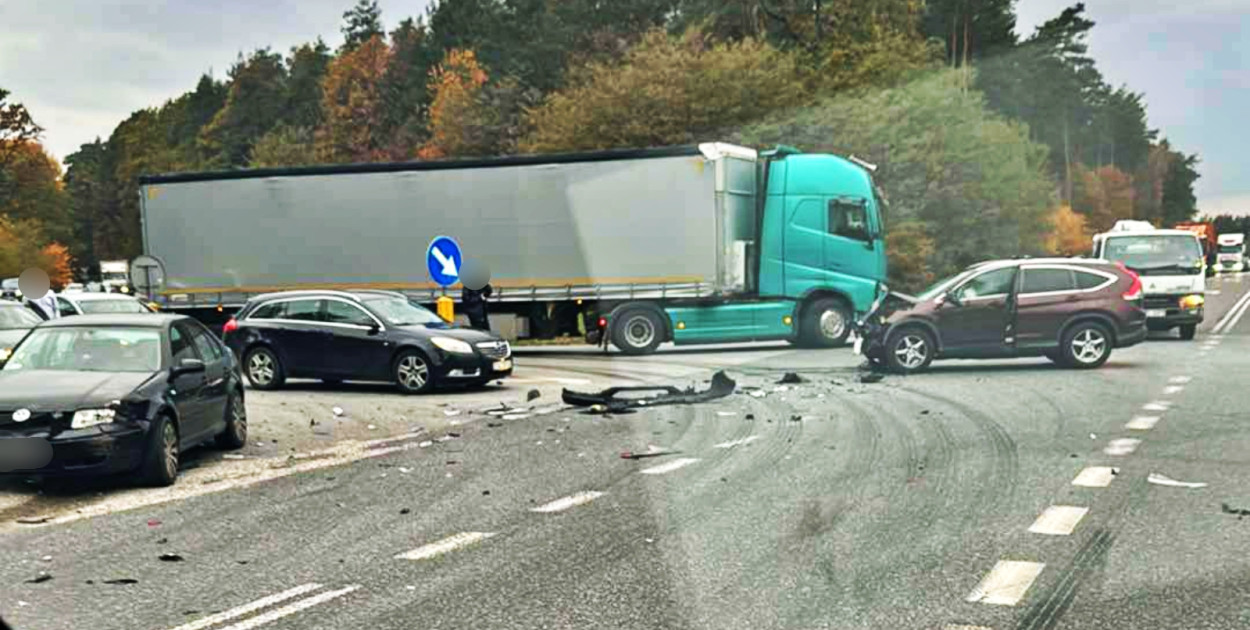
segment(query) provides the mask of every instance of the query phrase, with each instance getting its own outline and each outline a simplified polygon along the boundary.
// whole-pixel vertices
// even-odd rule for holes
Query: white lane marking
[[[1171,402],[1166,400],[1157,400],[1143,405],[1142,409],[1146,411],[1159,411],[1157,412],[1167,411],[1171,406]]]
[[[1170,385],[1163,388],[1163,395],[1172,395],[1177,394],[1184,390],[1184,386],[1178,385]]]
[[[574,385],[583,385],[592,383],[591,379],[571,378],[553,377],[517,378],[509,377],[506,382],[520,384],[551,384]]]
[[[1158,416],[1136,416],[1127,423],[1126,422],[1125,428],[1133,430],[1141,430],[1143,431],[1152,429],[1160,419]]]
[[[718,448],[726,449],[748,444],[759,438],[757,434],[746,437],[717,444],[713,447]]]
[[[1103,450],[1104,454],[1115,456],[1121,456],[1133,453],[1142,440],[1131,438],[1119,438],[1111,440]]]
[[[594,491],[584,491],[572,495],[555,500],[541,506],[530,509],[534,512],[545,513],[550,513],[559,512],[580,505],[590,502],[604,495],[604,492]]]
[[[1087,467],[1081,471],[1070,485],[1089,487],[1107,487],[1118,472],[1118,469],[1111,467]]]
[[[407,552],[396,555],[394,559],[413,560],[421,560],[430,559],[438,556],[482,541],[497,534],[492,532],[461,532],[445,538],[436,542],[427,544]]]
[[[248,630],[310,608],[355,591],[362,587],[358,583],[333,591],[328,591],[293,603],[221,629],[222,630]]]
[[[1212,295],[1219,295],[1223,292],[1222,291],[1217,289],[1208,289],[1205,293]]]
[[[322,584],[310,583],[295,587],[279,593],[262,598],[250,603],[228,610],[201,618],[177,627],[171,630],[200,630],[219,623],[243,616],[255,611],[321,588]]]
[[[1208,484],[1204,482],[1186,482],[1175,480],[1161,474],[1151,472],[1148,476],[1147,481],[1152,484],[1175,487],[1194,488],[1202,488],[1207,486]]]
[[[640,471],[643,474],[647,474],[656,475],[669,473],[699,461],[697,458],[680,458],[673,461],[648,468]]]
[[[1088,507],[1066,506],[1048,506],[1029,529],[1030,532],[1048,535],[1070,535],[1080,521],[1089,511]]]
[[[999,561],[974,590],[967,596],[966,601],[998,605],[1013,606],[1021,600],[1028,589],[1046,566],[1042,563],[1019,561]]]
[[[1189,376],[1181,375],[1179,376],[1175,376],[1169,379],[1169,384],[1176,384],[1181,385],[1188,384],[1193,379]]]
[[[1247,304],[1250,304],[1250,292],[1245,293],[1247,294],[1242,295],[1217,323],[1211,331],[1216,334],[1222,334],[1232,327],[1240,316]]]

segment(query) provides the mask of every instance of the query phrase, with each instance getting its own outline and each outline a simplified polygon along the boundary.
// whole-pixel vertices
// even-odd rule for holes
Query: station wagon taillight
[[[224,324],[223,329],[223,335],[231,333],[237,330],[238,326],[237,320],[233,316]]]

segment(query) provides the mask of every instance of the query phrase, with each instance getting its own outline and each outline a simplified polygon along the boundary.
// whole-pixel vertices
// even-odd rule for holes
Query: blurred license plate
[[[1167,313],[1165,309],[1149,309],[1145,311],[1148,318],[1161,318],[1166,317]]]
[[[494,362],[492,368],[496,371],[502,371],[507,370],[512,368],[512,361],[509,359],[504,359],[499,361]]]
[[[853,350],[854,354],[858,355],[862,353],[863,338],[857,335],[854,337]]]

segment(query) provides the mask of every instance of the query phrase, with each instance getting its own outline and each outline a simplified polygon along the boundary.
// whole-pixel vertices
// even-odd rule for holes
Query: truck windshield
[[[1230,254],[1240,253],[1244,251],[1245,247],[1244,245],[1221,245],[1218,250],[1219,253]]]
[[[443,319],[431,311],[423,307],[413,304],[402,298],[378,298],[365,300],[366,304],[389,324],[394,326],[423,325],[441,323],[445,323]]]
[[[1131,268],[1139,270],[1151,270],[1171,268],[1186,269],[1201,268],[1203,254],[1197,238],[1185,235],[1133,235],[1108,238],[1104,247],[1104,259],[1120,262]]]

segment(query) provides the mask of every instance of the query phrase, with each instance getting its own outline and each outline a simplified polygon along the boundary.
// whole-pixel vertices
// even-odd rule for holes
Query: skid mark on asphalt
[[[1050,630],[1056,627],[1061,616],[1071,605],[1081,584],[1106,563],[1106,555],[1114,540],[1114,535],[1109,529],[1098,529],[1084,544],[1068,567],[1061,573],[1057,582],[1042,594],[1017,625],[1018,630]]]
[[[759,435],[751,435],[740,439],[731,440],[714,445],[714,448],[726,449],[730,449],[748,444],[758,439]]]
[[[461,548],[476,544],[497,535],[493,532],[462,532],[447,537],[434,543],[430,543],[404,553],[396,555],[394,559],[411,560],[424,560],[431,559]]]
[[[1029,529],[1030,532],[1047,535],[1058,535],[1063,536],[1070,535],[1090,509],[1086,507],[1068,506],[1049,506],[1036,520]]]
[[[588,503],[606,494],[598,491],[582,491],[566,497],[560,498],[538,507],[533,508],[529,511],[540,513],[554,513],[563,511],[581,505]]]
[[[1021,600],[1045,567],[1045,563],[1004,560],[998,562],[966,598],[969,603],[980,603],[996,605],[1013,606]]]
[[[178,626],[171,630],[203,630],[253,613],[307,593],[321,589],[321,584],[309,583],[215,614]],[[220,627],[215,630],[249,630],[327,602],[360,589],[361,585],[355,584],[339,589],[320,593],[225,627]]]

